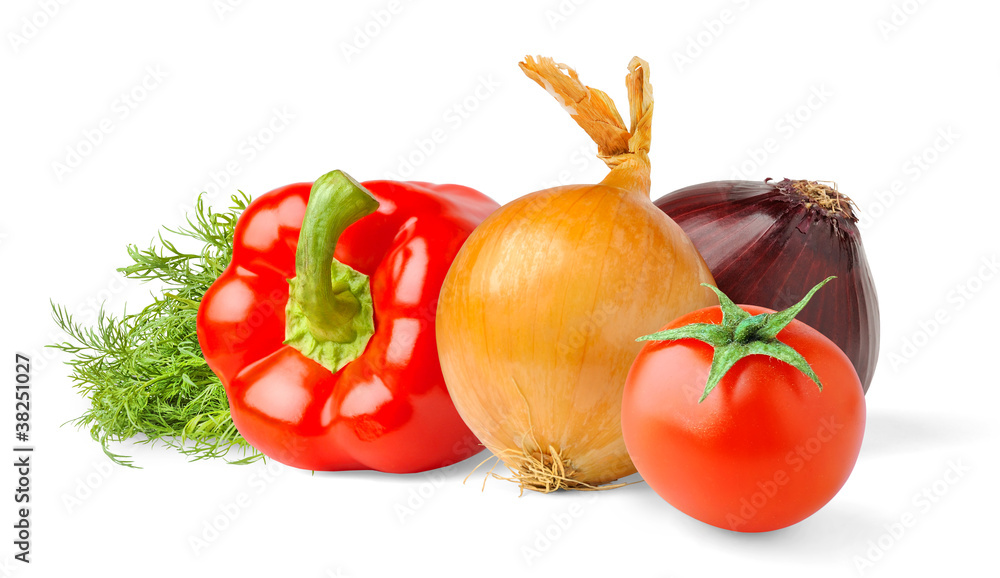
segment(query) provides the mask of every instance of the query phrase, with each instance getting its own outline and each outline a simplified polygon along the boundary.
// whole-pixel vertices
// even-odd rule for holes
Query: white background
[[[1,468],[2,575],[231,575],[336,576],[466,575],[857,576],[859,560],[872,561],[863,576],[995,575],[998,505],[996,326],[1000,283],[983,263],[1000,257],[995,217],[1000,52],[996,38],[997,3],[900,0],[655,2],[563,1],[485,3],[413,1],[352,2],[185,1],[166,3],[7,0],[0,9],[2,100],[0,251],[3,275],[2,354],[11,367],[1,372],[12,388],[14,351],[34,355],[32,513],[32,564],[12,563],[14,468]],[[43,345],[61,338],[50,319],[49,298],[91,317],[101,299],[114,310],[147,299],[150,287],[122,282],[113,270],[127,262],[126,243],[146,244],[162,225],[177,225],[199,191],[207,189],[218,206],[237,188],[255,195],[341,167],[361,180],[394,176],[470,185],[503,202],[558,182],[597,182],[606,173],[583,132],[515,65],[526,53],[549,55],[576,67],[587,84],[606,90],[625,112],[625,66],[634,54],[650,61],[657,104],[652,147],[654,198],[689,184],[726,178],[804,178],[836,181],[868,219],[863,234],[882,303],[882,358],[868,397],[869,421],[861,455],[851,480],[826,508],[793,528],[760,535],[737,534],[704,525],[676,511],[642,483],[605,493],[518,494],[512,483],[461,481],[485,454],[441,472],[401,476],[362,472],[314,475],[286,468],[191,462],[167,449],[123,446],[145,469],[112,468],[88,434],[63,425],[87,407],[72,388],[60,356]],[[447,137],[421,160],[417,143],[437,129]],[[198,553],[190,544],[212,524],[226,526]],[[0,432],[13,431],[13,399],[0,409]],[[232,523],[216,521],[243,493],[247,499]],[[916,522],[895,538],[886,530],[909,512]],[[58,170],[73,148],[87,152],[71,171]],[[92,148],[80,143],[100,128],[109,129]],[[913,501],[924,490],[935,498],[928,509]],[[412,175],[400,159],[413,155]],[[962,476],[945,474],[956,463]]]

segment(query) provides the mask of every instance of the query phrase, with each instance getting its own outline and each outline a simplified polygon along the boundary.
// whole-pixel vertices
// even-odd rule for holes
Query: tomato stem
[[[721,324],[692,324],[639,337],[637,341],[664,341],[684,339],[698,339],[715,348],[707,382],[699,401],[703,401],[732,367],[740,360],[750,355],[765,355],[782,361],[796,368],[816,383],[821,391],[822,383],[803,356],[792,348],[778,340],[777,336],[807,304],[818,290],[835,277],[830,276],[812,288],[798,303],[780,312],[751,315],[738,306],[716,287],[706,284],[701,284],[716,293],[719,299],[723,317]]]

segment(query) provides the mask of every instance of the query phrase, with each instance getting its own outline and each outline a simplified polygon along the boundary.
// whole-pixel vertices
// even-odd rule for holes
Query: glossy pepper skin
[[[242,215],[235,230],[233,261],[205,295],[198,314],[198,336],[205,357],[226,388],[234,424],[249,443],[270,458],[298,468],[322,471],[370,469],[398,474],[438,468],[467,458],[483,449],[454,408],[441,373],[435,339],[435,316],[439,290],[450,264],[467,237],[498,205],[486,196],[468,187],[414,182],[372,181],[362,184],[379,203],[377,211],[349,225],[336,242],[335,259],[368,276],[374,312],[374,332],[360,356],[334,372],[284,343],[289,280],[296,276],[296,251],[312,183],[299,183],[276,189],[255,200]]]

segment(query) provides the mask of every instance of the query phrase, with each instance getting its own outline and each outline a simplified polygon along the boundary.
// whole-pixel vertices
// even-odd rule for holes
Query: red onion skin
[[[816,284],[832,274],[837,276],[826,290],[819,293],[797,318],[823,333],[846,353],[854,365],[865,391],[869,388],[878,358],[880,323],[876,291],[858,229],[849,209],[846,213],[828,210],[789,188],[787,180],[779,183],[754,181],[716,181],[682,188],[655,201],[655,205],[676,221],[689,236],[707,263],[719,288],[736,303],[761,306],[780,311],[797,302]]]

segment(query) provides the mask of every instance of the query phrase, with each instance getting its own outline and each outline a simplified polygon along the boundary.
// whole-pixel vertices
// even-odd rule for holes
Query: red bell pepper
[[[203,354],[226,388],[234,424],[249,443],[271,459],[299,468],[325,471],[367,469],[399,473],[423,471],[461,461],[482,449],[453,406],[440,370],[435,335],[435,314],[441,284],[454,257],[472,230],[499,205],[484,195],[464,186],[370,180],[362,185],[336,170],[314,182],[289,185],[261,196],[246,209],[236,225],[232,262],[204,296],[198,315],[198,335]]]

